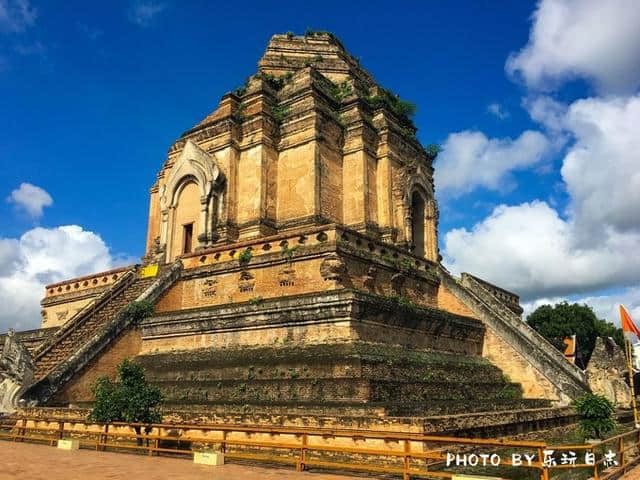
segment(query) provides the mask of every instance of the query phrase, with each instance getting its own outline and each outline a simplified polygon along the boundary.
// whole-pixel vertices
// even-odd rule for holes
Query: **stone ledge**
[[[248,302],[223,305],[164,313],[147,319],[141,323],[143,340],[184,335],[193,335],[225,331],[234,331],[250,328],[263,328],[286,325],[302,325],[316,323],[329,323],[347,320],[362,321],[369,320],[391,325],[413,327],[419,320],[429,320],[429,331],[440,331],[446,322],[450,334],[457,338],[481,338],[484,331],[482,323],[475,319],[454,314],[433,308],[403,305],[387,298],[347,289],[326,292],[297,295],[262,300],[259,304],[253,305]],[[408,325],[406,320],[398,321],[385,314],[391,313],[400,314],[410,319]]]

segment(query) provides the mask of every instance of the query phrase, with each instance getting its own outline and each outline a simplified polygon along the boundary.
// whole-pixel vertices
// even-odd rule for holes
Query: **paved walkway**
[[[128,454],[87,450],[68,452],[44,445],[0,441],[0,480],[28,479],[33,480],[114,480],[125,479],[164,480],[169,479],[192,480],[214,479],[227,480],[352,480],[356,477],[317,473],[296,472],[292,469],[267,468],[232,464],[216,467],[196,465],[191,460],[162,457],[152,457]]]
[[[634,468],[623,476],[622,478],[621,476],[621,480],[640,480],[640,466]]]

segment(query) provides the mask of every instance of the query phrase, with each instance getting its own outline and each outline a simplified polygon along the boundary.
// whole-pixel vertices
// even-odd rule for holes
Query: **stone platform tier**
[[[309,414],[369,415],[373,412],[383,415],[400,416],[423,416],[546,407],[550,403],[543,400],[523,399],[520,385],[509,381],[498,369],[480,357],[454,355],[437,352],[413,351],[402,347],[359,342],[350,344],[299,346],[282,344],[272,347],[245,349],[201,350],[179,353],[137,356],[136,361],[144,366],[148,376],[167,396],[167,406],[171,409],[225,407],[230,411],[237,410],[280,413],[294,409]]]

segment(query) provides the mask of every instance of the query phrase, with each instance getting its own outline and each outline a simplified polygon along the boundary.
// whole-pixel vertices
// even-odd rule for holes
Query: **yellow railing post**
[[[64,424],[65,424],[64,420],[60,420],[58,423],[58,440],[59,440],[63,439],[64,431]],[[53,445],[53,439],[51,442],[51,445]]]
[[[405,439],[404,441],[404,445],[403,468],[403,480],[410,480],[409,469],[410,447],[410,441]]]
[[[22,420],[22,431],[21,436],[19,441],[24,442],[26,435],[27,427],[26,429],[27,424],[27,420],[26,418]]]
[[[538,454],[539,462],[541,470],[540,477],[541,480],[549,480],[549,472],[547,467],[545,466],[544,461],[544,450],[546,449],[546,445],[545,447],[539,447],[538,450]]]
[[[305,433],[303,434],[302,434],[300,454],[300,459],[297,465],[297,471],[304,471],[305,469],[306,455],[306,447],[308,443],[308,437],[306,433]]]

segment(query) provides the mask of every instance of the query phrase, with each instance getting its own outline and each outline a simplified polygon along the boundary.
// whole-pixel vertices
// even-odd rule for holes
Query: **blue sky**
[[[417,105],[416,123],[421,141],[446,146],[439,163],[440,241],[446,264],[454,271],[468,270],[522,292],[529,303],[565,298],[590,300],[603,316],[616,299],[635,299],[640,289],[635,265],[594,272],[592,266],[608,260],[612,250],[622,245],[627,253],[640,245],[640,221],[623,206],[602,216],[620,215],[620,221],[602,223],[603,240],[584,215],[605,189],[606,175],[583,183],[567,168],[580,152],[621,151],[606,138],[594,144],[592,130],[613,131],[635,119],[639,76],[632,1],[616,0],[603,12],[597,1],[585,0],[423,2],[390,4],[386,2],[322,2],[305,9],[254,1],[235,5],[193,1],[52,2],[33,0],[0,0],[0,297],[14,297],[11,288],[39,289],[42,283],[143,255],[149,189],[170,143],[214,109],[220,97],[252,74],[271,34],[291,31],[302,34],[308,28],[333,31],[379,82]],[[43,243],[53,251],[77,251],[77,241],[94,247],[92,252],[62,268],[37,251]],[[640,160],[625,157],[600,164],[606,172],[623,165],[625,189],[634,191]],[[23,325],[33,325],[33,308],[24,306],[39,296],[32,293],[15,303],[4,319],[20,318]],[[589,32],[598,17],[616,26],[602,29],[594,41]],[[612,129],[596,122],[606,109],[612,110]],[[515,247],[552,229],[548,247],[539,236],[531,246]],[[505,246],[504,230],[526,236],[523,242],[516,236]],[[593,158],[578,158],[578,170],[593,165]],[[537,264],[546,262],[562,271],[548,273]],[[563,270],[569,277],[584,276],[585,281],[562,281]],[[77,225],[81,230],[64,233],[59,226]],[[553,35],[557,23],[571,35]],[[38,187],[43,192],[20,189],[23,183]],[[555,248],[559,257],[542,255]],[[557,46],[543,40],[558,37]],[[592,49],[582,53],[585,41]]]

